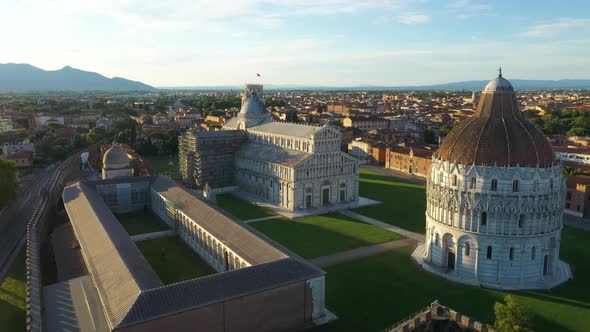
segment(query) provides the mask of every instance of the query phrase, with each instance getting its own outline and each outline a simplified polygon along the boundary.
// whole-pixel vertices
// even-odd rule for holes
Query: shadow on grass
[[[266,217],[276,215],[271,211],[266,209],[239,198],[231,194],[223,194],[221,195],[217,195],[216,199],[217,205],[235,217],[241,220],[247,220]]]
[[[251,223],[249,225],[290,250],[307,259],[319,257],[357,248],[391,241],[403,238],[401,235],[384,230],[377,227],[360,222],[339,214],[326,214],[328,215],[312,216],[291,220],[282,218]]]
[[[424,185],[418,184],[409,180],[386,175],[361,173],[360,176],[360,181],[371,182],[377,182],[394,186],[412,188],[420,189],[424,189],[425,187]]]
[[[425,229],[425,221],[426,199],[425,190],[420,188],[391,185],[386,185],[379,183],[361,182],[360,187],[360,195],[366,197],[377,200],[382,202],[382,204],[355,209],[353,211],[389,224],[396,226],[415,232],[424,233]]]

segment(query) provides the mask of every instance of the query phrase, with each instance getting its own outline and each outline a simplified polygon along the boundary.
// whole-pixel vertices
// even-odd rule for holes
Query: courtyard
[[[168,230],[170,229],[167,226],[160,218],[155,215],[150,211],[137,211],[128,213],[115,215],[116,217],[128,233],[131,236],[148,233],[158,232]]]
[[[326,267],[326,306],[339,317],[337,321],[317,328],[313,331],[380,331],[417,312],[435,300],[477,320],[491,324],[494,320],[493,306],[496,301],[500,301],[508,292],[456,284],[421,270],[410,257],[416,245],[410,245],[366,258]],[[525,291],[511,292],[519,301],[530,309],[533,315],[533,326],[536,331],[587,331],[590,324],[590,292],[584,281],[590,278],[590,269],[587,264],[590,259],[586,244],[590,242],[590,231],[584,231],[565,226],[562,234],[561,249],[561,258],[570,264],[575,278],[560,287],[547,291]],[[386,239],[378,232],[363,233],[352,224],[353,220],[341,214],[336,213],[327,215],[307,217],[291,220],[282,218],[249,223],[255,228],[306,259],[360,247],[381,241],[390,241],[402,236]],[[384,204],[353,210],[358,213],[415,232],[424,233],[425,221],[425,187],[396,178],[362,169],[360,179],[360,195],[385,202]]]
[[[267,217],[275,215],[273,212],[239,198],[231,194],[216,195],[216,202],[220,207],[234,216],[239,219],[243,221],[254,219]]]
[[[210,266],[195,253],[177,236],[172,236],[136,242],[136,244],[148,262],[164,284],[167,285],[209,275],[216,273]]]
[[[361,169],[359,181],[359,195],[365,197],[383,202],[383,204],[355,209],[353,211],[371,218],[400,227],[413,232],[424,233],[425,227],[425,217],[426,203],[425,186],[405,181],[401,179],[385,175],[366,169]]]
[[[402,235],[384,230],[378,227],[361,222],[337,213],[304,217],[291,220],[284,218],[267,220],[255,222],[248,224],[304,258],[309,259],[332,254],[361,247],[402,239]]]

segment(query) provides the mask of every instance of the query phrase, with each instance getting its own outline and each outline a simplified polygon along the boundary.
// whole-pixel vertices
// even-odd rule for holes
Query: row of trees
[[[164,154],[178,154],[178,137],[181,133],[175,129],[171,129],[167,131],[162,133],[156,132],[149,134],[146,142],[142,143],[138,149],[138,153],[144,156]]]
[[[197,99],[189,100],[183,100],[183,102],[189,106],[197,108],[205,112],[221,109],[226,109],[241,106],[241,98],[232,96],[225,96],[221,97],[211,96],[202,96]]]
[[[108,129],[101,127],[94,126],[87,130],[79,128],[76,134],[71,138],[60,137],[54,139],[52,135],[46,135],[39,137],[34,140],[36,154],[38,159],[46,160],[51,162],[65,159],[74,151],[99,142],[107,138],[112,137],[118,142],[132,145],[135,143],[136,131],[136,122],[129,118],[126,118],[114,123],[112,128]],[[58,133],[64,127],[59,124],[51,124],[48,126],[52,133]]]
[[[18,178],[18,171],[15,162],[7,160],[0,158],[0,208],[2,208],[8,204],[8,202],[15,199],[19,183]]]
[[[539,116],[536,112],[530,111],[525,113],[533,123],[544,131],[544,133],[548,135],[559,134],[571,136],[585,136],[590,135],[590,112],[584,111],[558,110],[547,112],[544,116]]]

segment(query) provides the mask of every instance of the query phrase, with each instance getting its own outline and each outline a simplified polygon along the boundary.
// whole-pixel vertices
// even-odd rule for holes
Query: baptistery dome
[[[486,86],[479,101],[475,115],[461,123],[449,133],[434,156],[427,178],[426,196],[427,200],[425,242],[419,245],[411,256],[427,270],[453,281],[502,289],[545,289],[554,287],[572,277],[569,265],[559,259],[559,253],[562,224],[562,215],[565,202],[565,182],[561,163],[555,160],[549,142],[541,132],[520,114],[513,86],[500,75]]]
[[[554,162],[554,155],[550,144],[542,132],[524,117],[519,109],[514,90],[509,81],[500,76],[490,81],[483,91],[474,116],[462,122],[449,133],[442,143],[437,153],[438,158],[446,161],[464,164],[507,166],[523,166],[544,167],[551,166]]]

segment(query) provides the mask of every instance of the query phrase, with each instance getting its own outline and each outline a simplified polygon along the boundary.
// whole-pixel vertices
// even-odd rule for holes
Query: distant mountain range
[[[276,90],[327,90],[331,91],[338,90],[363,91],[388,90],[469,90],[481,91],[489,82],[489,80],[474,80],[468,81],[430,85],[414,86],[379,86],[367,85],[343,87],[312,85],[281,85],[265,84],[265,89]],[[516,90],[540,90],[563,89],[590,89],[590,80],[576,79],[548,80],[537,80],[511,79],[510,80]],[[242,90],[244,86],[232,85],[224,86],[203,86],[181,87],[161,87],[161,89],[200,90]]]
[[[157,89],[144,83],[118,77],[108,78],[98,73],[85,71],[67,66],[61,69],[53,71],[47,71],[28,64],[0,64],[0,91],[22,92],[27,91],[152,91]],[[312,85],[281,85],[265,84],[265,89],[276,90],[339,90],[362,91],[389,90],[470,90],[481,91],[490,80],[473,80],[469,81],[419,86],[379,86],[367,85],[343,87]],[[516,90],[571,89],[590,89],[590,80],[576,79],[548,80],[537,80],[509,79]],[[241,91],[244,86],[234,85],[224,86],[161,87],[162,89],[181,90],[234,90]]]
[[[140,82],[130,80],[118,77],[109,78],[94,72],[85,71],[67,66],[61,69],[53,71],[47,71],[28,64],[9,64],[0,64],[0,91],[11,91],[15,92],[30,91],[148,91],[155,90],[155,88]]]

